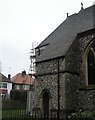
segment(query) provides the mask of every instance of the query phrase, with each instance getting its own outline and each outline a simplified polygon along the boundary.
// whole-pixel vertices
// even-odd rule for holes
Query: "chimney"
[[[26,70],[22,71],[22,76],[25,76],[26,75],[26,71],[24,71]]]
[[[8,78],[10,81],[11,77],[11,74],[8,74]]]
[[[67,19],[69,17],[69,13],[67,13]]]

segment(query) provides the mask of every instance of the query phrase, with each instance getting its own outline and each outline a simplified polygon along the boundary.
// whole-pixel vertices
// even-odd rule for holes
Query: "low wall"
[[[3,100],[2,103],[2,109],[26,109],[26,101],[16,100]]]

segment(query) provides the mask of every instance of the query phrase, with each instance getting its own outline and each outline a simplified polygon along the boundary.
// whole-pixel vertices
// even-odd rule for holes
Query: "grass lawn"
[[[22,109],[18,110],[2,110],[2,118],[22,118],[26,117],[26,110]]]

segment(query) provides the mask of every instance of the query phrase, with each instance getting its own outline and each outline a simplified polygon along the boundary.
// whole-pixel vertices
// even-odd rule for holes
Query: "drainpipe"
[[[60,108],[60,77],[59,64],[59,58],[58,61],[58,71],[57,69],[58,75],[58,108],[57,115],[57,119],[59,120],[59,116]]]

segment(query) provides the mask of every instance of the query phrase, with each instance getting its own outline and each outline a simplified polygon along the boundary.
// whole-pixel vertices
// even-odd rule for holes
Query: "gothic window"
[[[88,85],[93,85],[94,84],[95,86],[95,55],[94,46],[95,48],[94,44],[95,43],[93,43],[90,48],[87,56],[87,62],[88,76]]]

